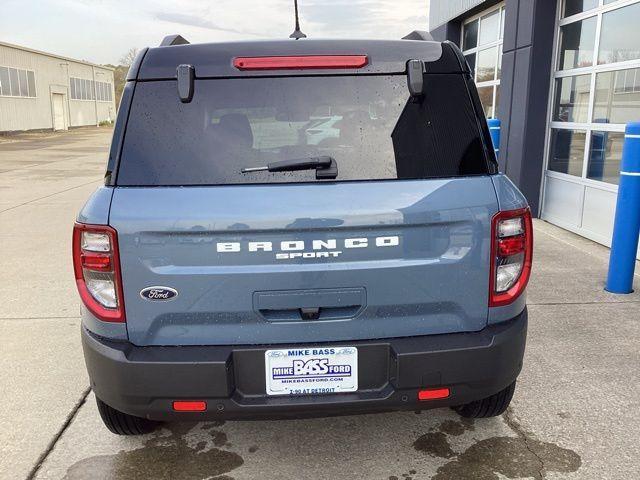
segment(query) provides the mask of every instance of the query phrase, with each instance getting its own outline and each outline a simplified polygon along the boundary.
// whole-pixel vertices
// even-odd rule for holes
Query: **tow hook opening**
[[[320,315],[320,308],[318,307],[304,307],[299,309],[302,319],[307,320],[315,320],[319,319]]]

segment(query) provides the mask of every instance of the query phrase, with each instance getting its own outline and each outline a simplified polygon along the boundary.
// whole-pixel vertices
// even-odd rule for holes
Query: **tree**
[[[119,63],[124,66],[130,66],[133,62],[138,53],[139,49],[135,47],[132,47],[121,57]]]
[[[105,65],[114,69],[114,87],[116,104],[116,108],[119,108],[120,101],[126,80],[126,76],[129,69],[139,51],[138,48],[132,47],[119,59],[119,65]]]
[[[126,76],[130,66],[124,65],[113,66],[114,70],[114,86],[116,102],[116,107],[119,108],[121,98],[123,89],[126,82]]]

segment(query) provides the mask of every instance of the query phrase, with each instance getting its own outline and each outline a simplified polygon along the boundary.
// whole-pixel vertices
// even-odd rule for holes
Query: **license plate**
[[[266,391],[267,395],[312,395],[351,392],[357,391],[358,387],[357,362],[358,356],[356,347],[311,347],[275,350],[266,350],[265,355]]]

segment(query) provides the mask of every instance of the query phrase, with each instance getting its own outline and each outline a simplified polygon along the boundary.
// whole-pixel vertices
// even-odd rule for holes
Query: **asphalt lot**
[[[101,183],[111,131],[103,127],[47,136],[27,135],[7,141],[0,136],[0,300],[3,307],[0,316],[0,479],[238,479],[429,479],[631,479],[640,477],[640,293],[617,297],[602,291],[609,250],[541,221],[535,222],[536,237],[535,264],[529,292],[530,331],[524,369],[510,410],[501,418],[463,422],[449,410],[440,410],[277,422],[215,422],[169,425],[154,434],[138,438],[124,438],[111,435],[100,422],[84,368],[79,338],[79,310],[71,264],[71,226],[78,210],[93,189]],[[640,290],[640,277],[636,276],[636,288]]]

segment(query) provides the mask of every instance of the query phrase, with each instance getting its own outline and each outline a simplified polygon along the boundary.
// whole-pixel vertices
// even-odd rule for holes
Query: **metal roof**
[[[50,53],[41,51],[34,49],[26,47],[13,44],[6,42],[0,41],[0,46],[3,46],[32,53],[46,56],[67,61],[86,65],[111,71],[116,70],[113,68],[98,64],[92,63],[87,61],[74,59],[72,58]]]

